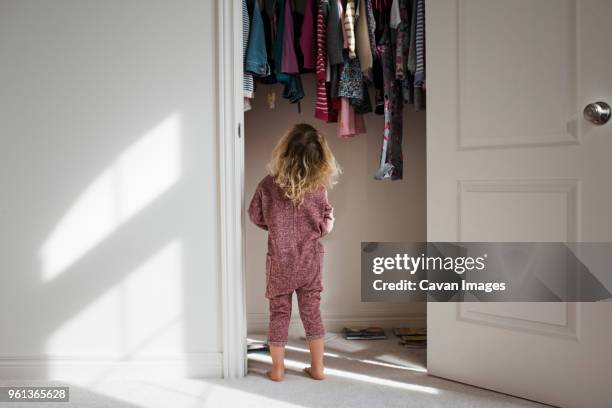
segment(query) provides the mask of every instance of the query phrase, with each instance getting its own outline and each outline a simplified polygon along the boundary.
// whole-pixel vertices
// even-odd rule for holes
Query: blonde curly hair
[[[269,172],[277,184],[284,190],[285,194],[294,204],[299,205],[303,202],[306,193],[317,188],[331,188],[336,182],[341,170],[323,135],[311,125],[305,123],[295,124],[279,141],[272,152],[272,158],[268,166]]]

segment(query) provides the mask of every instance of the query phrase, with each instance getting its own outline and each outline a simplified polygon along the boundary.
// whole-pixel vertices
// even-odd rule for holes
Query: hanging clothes
[[[415,76],[415,87],[424,88],[425,80],[425,19],[424,0],[416,0],[416,13],[415,42],[416,64],[414,78]]]
[[[283,51],[283,41],[285,21],[284,15],[285,5],[285,0],[280,0],[277,4],[277,8],[275,11],[277,26],[273,44],[274,53],[275,71],[275,75],[278,81],[284,83],[288,82],[288,75],[283,73],[281,64]]]
[[[386,25],[379,49],[382,64],[384,84],[384,120],[383,141],[381,149],[381,153],[380,166],[374,178],[379,179],[391,178],[393,180],[403,179],[403,172],[402,141],[403,121],[403,101],[400,83],[395,77],[395,73],[394,50],[391,41],[391,29]]]
[[[303,57],[303,66],[307,69],[315,69],[317,60],[317,45],[316,47],[317,36],[315,20],[315,14],[318,10],[318,6],[315,9],[314,0],[307,0],[306,3],[304,16],[301,29],[300,40],[300,46]]]
[[[250,27],[250,31],[248,43],[248,47],[245,64],[245,70],[253,75],[260,77],[265,77],[270,75],[270,67],[268,63],[266,44],[266,40],[264,24],[259,5],[259,0],[254,0],[253,12]]]
[[[407,0],[394,0],[394,4],[397,9],[397,23],[396,27],[390,26],[395,29],[394,33],[395,35],[395,75],[397,80],[402,80],[406,77],[407,61],[409,46],[409,15],[407,7]]]
[[[296,56],[294,47],[293,24],[293,19],[291,9],[291,0],[281,1],[278,10],[278,26],[274,43],[274,57],[277,80],[285,85],[283,92],[283,97],[290,100],[291,103],[298,103],[304,96],[304,92],[301,80]]]
[[[318,4],[317,23],[317,64],[316,68],[317,88],[317,94],[315,112],[314,116],[317,118],[327,122],[335,122],[337,119],[333,111],[331,111],[330,85],[327,81],[328,69],[326,40],[327,38],[327,18],[329,14],[329,0],[319,0]]]
[[[413,103],[416,110],[425,109],[425,15],[424,0],[265,0],[263,8],[258,0],[243,0],[243,50],[245,58],[245,70],[244,95],[254,97],[253,73],[262,83],[281,82],[284,86],[282,96],[294,104],[305,96],[300,74],[314,71],[316,78],[316,102],[314,116],[326,122],[338,122],[337,136],[347,138],[366,132],[363,114],[373,111],[370,84],[375,88],[376,113],[385,115],[379,168],[374,178],[397,180],[403,178],[402,138],[404,106]],[[275,105],[275,92],[269,86],[268,100],[271,107]],[[250,106],[250,98],[245,100],[245,110]]]
[[[301,101],[305,95],[302,82],[299,73],[290,75],[283,91],[283,98],[288,99],[292,103],[296,103]]]
[[[373,60],[373,55],[370,46],[370,42],[368,24],[366,0],[360,0],[357,19],[356,23],[355,34],[356,52],[359,57],[362,71],[365,77],[369,76],[372,68]]]
[[[375,46],[375,54],[378,58],[374,60],[372,72],[372,80],[375,90],[375,114],[384,115],[384,91],[383,70],[379,47],[384,33],[389,24],[390,0],[374,0],[371,4],[373,22],[370,31],[373,31],[374,42]]]
[[[343,53],[344,44],[343,35],[344,31],[341,22],[340,8],[341,8],[340,0],[330,0],[329,5],[329,12],[327,21],[326,34],[327,51],[330,65],[342,64],[344,60]]]
[[[345,22],[345,13],[342,1],[339,1],[338,4],[340,19],[341,32],[342,38],[342,42],[343,50],[348,49],[349,45],[347,32]],[[344,59],[345,55],[343,58]]]
[[[352,58],[346,58],[341,70],[338,88],[338,96],[357,99],[363,99],[363,77],[359,60],[358,58],[350,59]]]
[[[302,51],[300,42],[300,38],[303,26],[304,16],[304,11],[299,9],[299,6],[303,5],[304,0],[291,0],[292,17],[293,21],[294,41],[294,48],[297,59],[298,69],[299,73],[313,72],[313,69],[306,69],[304,66],[304,57]]]
[[[422,2],[419,10],[418,0],[410,0],[411,16],[410,41],[409,51],[407,64],[408,70],[413,77],[411,85],[412,89],[414,107],[416,111],[424,110],[426,105],[424,88],[416,78],[417,74],[417,57],[419,54],[422,58],[422,70],[419,75],[422,80],[424,85],[425,51],[424,25],[425,21],[424,8]],[[419,42],[417,47],[417,27],[422,27],[419,33]]]
[[[362,83],[362,98],[349,98],[349,102],[354,108],[356,113],[362,114],[369,113],[373,111],[373,109],[370,98],[368,86],[365,80]]]
[[[389,24],[390,28],[395,29],[397,29],[401,21],[400,13],[399,0],[393,0],[392,3],[391,7]]]
[[[252,74],[249,73],[244,70],[243,77],[243,97],[245,98],[244,109],[246,111],[250,110],[251,106],[247,98],[254,98],[254,82]],[[246,60],[246,56],[247,52],[250,27],[249,17],[247,4],[246,0],[242,0],[242,9],[243,31],[243,60]]]
[[[416,7],[417,3],[416,0],[410,0],[411,15],[410,34],[409,56],[408,57],[407,66],[412,75],[414,76],[416,69],[416,30],[417,16]]]
[[[355,35],[355,0],[347,0],[346,4],[346,8],[344,16],[344,27],[346,42],[347,42],[346,46],[348,49],[348,57],[352,59],[357,57],[355,50],[356,46]]]
[[[284,15],[284,23],[282,43],[281,72],[287,74],[295,74],[299,73],[299,68],[296,54],[294,46],[294,32],[293,17],[291,7],[291,0],[285,0],[285,6],[283,11]]]
[[[357,135],[366,133],[365,123],[362,115],[356,113],[346,97],[340,97],[340,106],[338,123],[337,134],[340,137],[344,138],[353,137]]]
[[[264,30],[266,53],[267,51],[267,59],[270,70],[270,74],[267,76],[259,79],[261,83],[268,84],[273,84],[277,82],[276,76],[275,74],[276,70],[274,56],[273,47],[277,24],[274,2],[271,0],[266,0],[264,3],[264,7],[260,10],[262,18]]]
[[[368,34],[372,56],[376,60],[378,53],[376,43],[376,21],[374,16],[374,12],[372,2],[372,0],[360,0],[365,3],[366,9],[366,20],[368,28]]]
[[[404,104],[412,104],[414,101],[414,82],[413,77],[408,68],[408,60],[410,45],[410,36],[411,34],[410,25],[412,17],[411,14],[411,0],[398,0],[400,22],[396,30],[396,79],[401,81],[402,92],[403,96]]]

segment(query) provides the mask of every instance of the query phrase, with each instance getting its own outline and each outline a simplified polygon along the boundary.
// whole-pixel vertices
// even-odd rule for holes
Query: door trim
[[[244,376],[247,370],[246,347],[245,269],[244,170],[244,138],[242,132],[244,120],[243,105],[243,76],[242,11],[240,2],[218,0],[217,5],[217,36],[217,78],[219,150],[219,194],[220,268],[221,286],[223,373],[224,378],[239,378]]]

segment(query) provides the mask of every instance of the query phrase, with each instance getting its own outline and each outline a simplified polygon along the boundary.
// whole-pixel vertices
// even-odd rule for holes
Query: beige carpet
[[[70,385],[71,402],[66,404],[45,403],[41,404],[0,404],[10,408],[28,407],[129,408],[173,408],[218,407],[225,408],[244,407],[287,408],[310,407],[354,408],[361,407],[460,407],[478,408],[503,407],[542,407],[543,405],[466,385],[427,376],[425,368],[425,350],[408,350],[397,344],[396,338],[380,341],[348,341],[336,335],[329,335],[326,339],[326,353],[327,379],[323,381],[313,381],[300,371],[308,361],[308,354],[303,340],[291,339],[287,351],[287,376],[283,383],[274,383],[264,376],[270,365],[269,355],[263,353],[249,354],[249,376],[238,380],[199,380],[127,381],[109,380],[88,387],[62,382],[34,381],[0,381],[0,385]],[[262,335],[251,337],[261,339]]]
[[[229,386],[277,401],[282,401],[301,407],[451,407],[543,407],[544,405],[467,385],[429,376],[426,372],[426,351],[405,348],[397,343],[397,337],[388,334],[390,339],[365,341],[343,339],[340,335],[327,335],[326,340],[326,355],[325,359],[327,379],[321,382],[309,379],[301,370],[310,360],[304,340],[291,339],[286,352],[286,363],[289,369],[285,381],[277,384],[266,379],[264,375],[271,365],[268,354],[249,354],[249,376],[243,380],[226,382]],[[263,336],[251,335],[252,339],[261,340]]]

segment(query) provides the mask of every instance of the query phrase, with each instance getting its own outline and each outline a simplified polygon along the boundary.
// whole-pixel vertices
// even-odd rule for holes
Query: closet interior
[[[426,304],[413,303],[361,303],[360,280],[360,245],[362,241],[426,241],[426,192],[425,107],[426,103],[423,0],[243,0],[245,141],[245,198],[248,204],[259,182],[267,173],[266,164],[279,137],[296,123],[309,123],[323,132],[343,171],[338,183],[328,194],[336,219],[334,231],[322,240],[325,247],[321,312],[326,331],[339,334],[344,327],[425,327]],[[265,297],[266,232],[246,222],[246,300],[249,337],[265,338],[268,322],[268,303]],[[295,297],[289,335],[299,338],[303,333]]]

